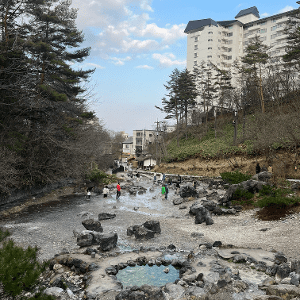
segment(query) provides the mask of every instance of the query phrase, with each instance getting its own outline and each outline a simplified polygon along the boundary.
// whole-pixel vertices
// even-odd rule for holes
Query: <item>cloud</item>
[[[105,67],[99,65],[94,63],[85,63],[84,66],[87,66],[99,69],[104,69]]]
[[[136,68],[141,69],[150,69],[148,70],[153,69],[155,69],[153,67],[146,65],[138,65],[140,66],[136,66]]]
[[[270,14],[268,13],[264,13],[260,15],[262,16],[260,17],[264,18],[270,16]]]
[[[286,6],[282,9],[277,12],[279,13],[283,13],[294,9],[292,6],[288,5]]]
[[[113,56],[129,53],[134,55],[151,53],[167,49],[172,44],[185,37],[184,30],[186,24],[177,24],[160,27],[154,22],[149,22],[150,18],[149,13],[154,12],[151,6],[152,0],[73,0],[72,7],[80,7],[76,22],[79,28],[84,30],[86,43],[92,47],[91,56],[99,56],[103,59],[109,59]],[[119,60],[114,63],[122,66],[125,61]]]
[[[292,7],[293,6],[288,5],[286,6],[282,9],[277,12],[277,14],[283,13],[291,10],[296,9]],[[263,13],[262,15],[261,13],[261,17],[266,18],[264,17],[268,17],[272,14],[267,13]]]
[[[129,56],[128,56],[124,58],[112,57],[108,58],[111,60],[112,60],[115,65],[124,65],[125,63],[125,61],[130,61],[132,58]]]
[[[184,31],[185,25],[186,24],[174,25],[170,28],[163,28],[159,27],[154,23],[150,23],[152,24],[148,24],[143,28],[131,28],[130,31],[141,37],[149,37],[157,39],[161,39],[164,44],[168,43],[172,43],[181,38],[185,37]]]
[[[178,60],[174,59],[176,58],[174,54],[170,53],[161,54],[157,53],[155,53],[152,55],[153,59],[159,60],[159,65],[161,68],[165,68],[175,66],[175,65],[180,66],[185,66],[186,64],[186,60]]]

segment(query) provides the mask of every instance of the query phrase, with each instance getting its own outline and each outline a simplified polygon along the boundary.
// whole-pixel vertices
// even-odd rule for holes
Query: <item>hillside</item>
[[[239,116],[236,128],[237,134],[235,144],[234,141],[234,127],[231,114],[219,116],[216,121],[213,119],[206,124],[204,123],[197,126],[190,126],[187,128],[181,128],[179,132],[175,132],[164,137],[164,139],[161,156],[161,163],[153,169],[158,172],[185,174],[207,176],[218,176],[223,172],[238,170],[244,173],[255,174],[255,167],[258,162],[262,168],[272,166],[273,172],[275,178],[300,178],[300,165],[299,156],[300,134],[300,109],[298,101],[283,106],[272,108],[266,113],[257,112],[243,116],[243,112],[239,112]]]
[[[182,174],[215,177],[220,176],[220,173],[233,171],[235,170],[239,170],[243,173],[255,174],[255,167],[258,161],[261,167],[268,167],[268,155],[262,155],[257,156],[247,155],[234,155],[224,158],[209,158],[205,159],[200,157],[194,157],[181,161],[166,163],[164,162],[154,168],[154,171],[163,173]],[[275,154],[277,158],[272,165],[274,177],[281,178],[296,178],[300,179],[300,169],[295,170],[294,155],[290,155],[289,151],[279,150]]]

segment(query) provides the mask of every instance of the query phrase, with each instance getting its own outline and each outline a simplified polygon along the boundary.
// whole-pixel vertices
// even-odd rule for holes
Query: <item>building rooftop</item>
[[[217,22],[209,18],[210,19],[205,19],[199,20],[189,21],[184,32],[186,33],[193,30],[200,29],[200,28],[205,26],[210,25],[218,26]]]
[[[125,144],[129,144],[133,143],[133,137],[131,137],[133,136],[129,137],[122,143]]]
[[[228,26],[234,23],[238,22],[240,21],[234,20],[229,20],[227,21],[217,21],[218,24],[224,27]]]
[[[235,17],[236,18],[237,18],[250,14],[252,14],[259,18],[260,18],[259,12],[256,6],[255,6],[248,8],[240,11]]]

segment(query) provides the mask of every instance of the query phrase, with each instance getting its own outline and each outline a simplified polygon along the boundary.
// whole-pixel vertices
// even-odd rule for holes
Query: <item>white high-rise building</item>
[[[200,20],[189,21],[184,32],[187,34],[187,70],[193,71],[194,67],[200,65],[204,62],[207,67],[211,63],[221,69],[230,70],[235,60],[239,61],[241,57],[245,55],[245,48],[257,35],[263,43],[269,48],[268,53],[271,58],[271,62],[278,60],[276,57],[283,56],[286,52],[287,36],[284,30],[291,11],[286,12],[260,19],[259,11],[254,5],[253,7],[242,10],[236,15],[234,20],[224,21],[215,21],[209,18]],[[202,103],[201,96],[199,96],[194,110],[190,114],[190,121],[194,123],[193,119],[198,118],[196,112],[201,112]],[[218,110],[219,103],[217,98],[206,107],[206,111],[214,108]],[[231,104],[225,102],[220,107],[232,109]],[[232,75],[232,83],[235,87],[238,78]],[[196,117],[192,116],[196,113]]]
[[[244,49],[255,36],[259,36],[262,42],[267,46],[272,47],[269,53],[270,57],[282,56],[285,52],[287,36],[284,31],[285,25],[289,18],[288,15],[291,12],[286,12],[261,19],[257,8],[254,6],[250,8],[242,10],[235,16],[235,20],[225,21],[215,21],[211,19],[206,19],[191,21],[190,20],[184,32],[187,33],[187,70],[192,71],[194,66],[199,64],[203,61],[206,62],[210,61],[220,68],[230,68],[235,59],[238,59],[244,55]]]

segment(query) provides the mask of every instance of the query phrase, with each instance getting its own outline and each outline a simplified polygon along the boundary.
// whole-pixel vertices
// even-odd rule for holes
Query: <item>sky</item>
[[[216,21],[233,20],[240,10],[255,6],[257,7],[261,18],[294,9],[299,7],[294,0],[287,0],[283,1],[275,0],[245,1],[246,2],[215,0],[216,1],[182,0],[72,0],[72,8],[78,8],[76,24],[78,28],[84,32],[85,40],[81,47],[91,47],[90,56],[78,66],[83,69],[96,68],[88,84],[89,90],[88,105],[90,110],[94,111],[105,128],[115,132],[124,131],[131,136],[133,130],[154,129],[155,121],[164,121],[165,115],[154,106],[161,106],[161,101],[167,92],[164,86],[167,82],[172,71],[176,68],[183,70],[186,66],[187,38],[184,32],[186,26],[189,21],[210,18]]]

